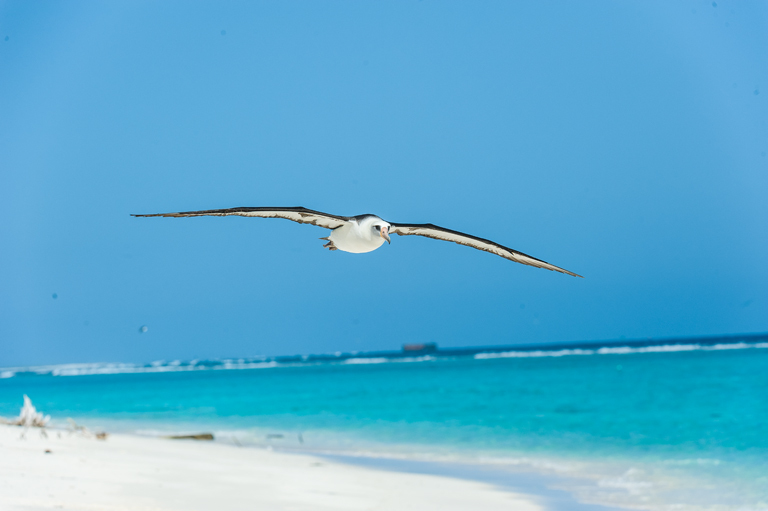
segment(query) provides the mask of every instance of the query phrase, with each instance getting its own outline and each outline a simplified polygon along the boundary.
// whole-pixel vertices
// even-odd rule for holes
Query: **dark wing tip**
[[[525,256],[525,257],[542,264],[531,263],[531,262],[522,261],[516,258],[504,257],[507,259],[524,264],[561,273],[580,278],[584,278],[583,276],[570,271],[547,262],[540,259],[535,258],[526,254],[506,248],[510,252]]]

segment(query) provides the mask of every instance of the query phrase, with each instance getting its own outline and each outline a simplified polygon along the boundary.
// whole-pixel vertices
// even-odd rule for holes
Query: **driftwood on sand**
[[[99,440],[106,440],[109,434],[105,432],[95,432],[95,433],[86,427],[78,424],[71,418],[67,418],[68,425],[67,429],[70,435],[76,433],[84,437],[89,438],[94,437]]]
[[[181,439],[202,440],[206,440],[210,441],[214,440],[214,435],[211,433],[201,433],[203,434],[185,435],[176,435],[163,437],[169,439]]]
[[[20,415],[16,418],[12,419],[0,419],[0,423],[28,427],[36,427],[45,428],[50,420],[50,416],[42,413],[38,412],[27,395],[23,395],[24,403],[20,411]]]
[[[0,424],[20,426],[26,428],[20,437],[25,438],[26,431],[31,427],[40,428],[40,435],[47,437],[46,428],[49,424],[50,420],[50,415],[45,415],[37,411],[30,398],[26,395],[23,395],[24,403],[21,409],[18,417],[11,419],[5,419],[0,416]],[[70,434],[76,433],[86,437],[94,437],[100,440],[106,440],[109,435],[105,432],[98,432],[94,433],[84,426],[78,425],[73,419],[68,418],[68,429]],[[61,438],[61,432],[57,433]]]

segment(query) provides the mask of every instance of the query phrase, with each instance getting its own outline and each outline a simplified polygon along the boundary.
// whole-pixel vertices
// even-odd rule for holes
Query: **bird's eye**
[[[374,225],[374,227],[376,230],[380,230],[381,228],[382,227],[378,225]]]

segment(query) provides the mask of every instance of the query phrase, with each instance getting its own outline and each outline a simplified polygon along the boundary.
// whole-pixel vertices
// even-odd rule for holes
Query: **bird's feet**
[[[319,238],[322,240],[329,240],[327,241],[329,242],[322,246],[325,248],[327,248],[332,251],[337,250],[338,250],[336,246],[335,248],[334,242],[330,240],[331,239],[327,237],[325,238]]]

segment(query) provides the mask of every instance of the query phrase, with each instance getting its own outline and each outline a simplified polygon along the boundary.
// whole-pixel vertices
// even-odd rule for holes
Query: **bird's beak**
[[[391,243],[390,238],[390,237],[388,234],[388,227],[385,226],[384,228],[383,226],[380,232],[380,236],[385,239],[388,243]]]

